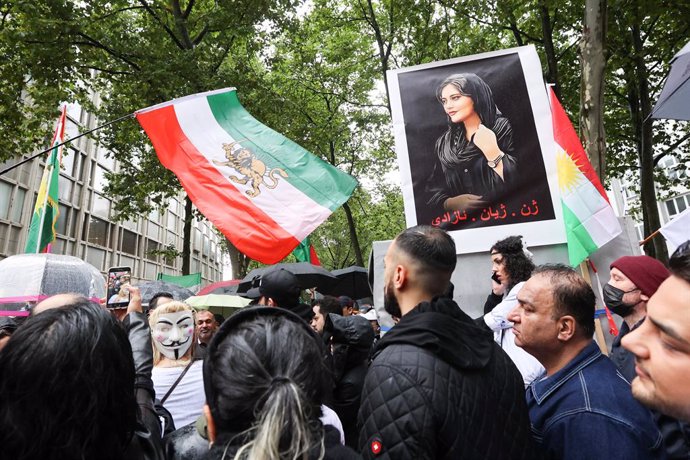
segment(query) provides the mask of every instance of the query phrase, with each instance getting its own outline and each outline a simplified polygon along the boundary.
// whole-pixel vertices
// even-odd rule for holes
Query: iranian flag
[[[278,263],[349,198],[357,184],[353,177],[318,158],[285,137],[257,121],[241,106],[234,87],[188,96],[138,111],[135,116],[149,137],[162,164],[175,173],[193,203],[239,250],[251,258],[267,264]]]
[[[566,232],[570,265],[576,266],[599,248],[620,234],[622,230],[608,199],[605,191],[589,160],[567,115],[552,89],[549,88],[554,134],[557,151],[557,167]]]

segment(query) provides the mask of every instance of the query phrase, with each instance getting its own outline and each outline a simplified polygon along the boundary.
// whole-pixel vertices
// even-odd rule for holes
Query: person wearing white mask
[[[195,326],[194,312],[190,306],[178,301],[171,301],[155,309],[148,318],[151,330],[154,356],[154,365],[152,377],[157,398],[172,415],[176,428],[180,428],[194,422],[201,415],[205,401],[202,372],[202,361],[193,359],[194,345],[196,341],[194,336]]]

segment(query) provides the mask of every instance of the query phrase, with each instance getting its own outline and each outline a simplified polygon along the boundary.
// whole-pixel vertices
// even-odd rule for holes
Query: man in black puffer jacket
[[[401,321],[377,343],[373,361],[365,380],[358,421],[361,428],[359,440],[360,451],[367,458],[418,459],[539,459],[539,453],[534,450],[521,376],[509,357],[496,345],[491,334],[480,328],[450,299],[439,297],[446,289],[456,264],[455,243],[445,231],[433,227],[419,226],[404,230],[392,243],[384,259],[385,270],[384,303],[386,311]]]

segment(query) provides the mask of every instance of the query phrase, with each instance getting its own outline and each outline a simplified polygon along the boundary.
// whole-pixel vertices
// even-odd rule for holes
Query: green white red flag
[[[58,196],[58,186],[62,147],[55,147],[63,142],[64,138],[66,115],[66,106],[63,106],[62,112],[57,125],[51,144],[52,148],[44,170],[32,218],[30,223],[25,252],[34,253],[49,252],[49,246],[56,238],[56,231],[55,226],[59,217]]]
[[[353,177],[320,159],[290,140],[257,121],[240,104],[234,87],[189,96],[137,111],[136,117],[150,139],[162,164],[175,173],[194,204],[240,251],[253,259],[269,264],[279,262],[349,198],[357,184]]]
[[[557,149],[557,166],[562,205],[566,230],[569,260],[574,267],[579,264],[598,249],[621,233],[622,229],[609,202],[605,191],[589,160],[567,115],[552,89],[549,87],[549,92],[553,122],[554,138]]]

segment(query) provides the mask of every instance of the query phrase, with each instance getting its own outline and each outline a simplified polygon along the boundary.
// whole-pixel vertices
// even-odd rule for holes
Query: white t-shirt
[[[202,413],[205,400],[202,371],[203,367],[203,360],[193,361],[190,368],[175,388],[163,405],[172,415],[176,430],[196,421]],[[163,398],[185,367],[154,367],[152,371],[152,378],[156,395],[159,400]]]
[[[345,444],[344,431],[340,420],[336,412],[326,405],[323,404],[321,405],[322,415],[320,419],[323,425],[329,425],[335,427],[339,431],[340,435],[340,442],[343,446]]]

